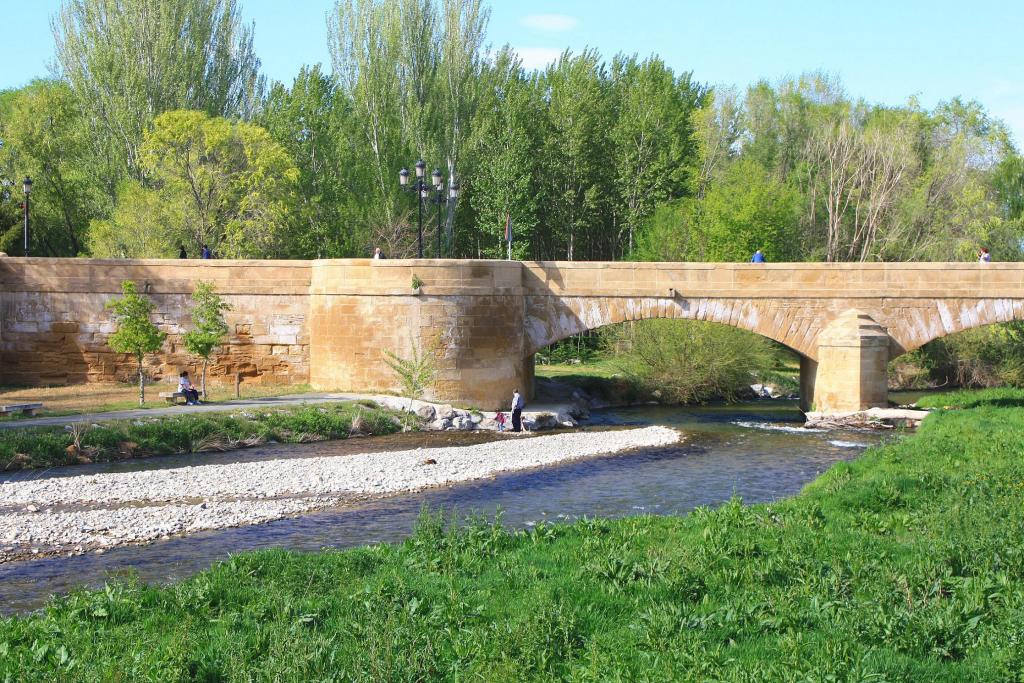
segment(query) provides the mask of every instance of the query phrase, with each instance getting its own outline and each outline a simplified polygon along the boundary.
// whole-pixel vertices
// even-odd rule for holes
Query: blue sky
[[[770,80],[811,70],[824,70],[839,76],[850,94],[875,102],[899,105],[915,94],[926,107],[956,95],[978,100],[1010,125],[1019,147],[1024,143],[1024,50],[1020,49],[1024,4],[1015,0],[977,0],[971,4],[946,0],[775,0],[766,3],[741,0],[636,0],[629,2],[606,0],[508,0],[493,3],[488,41],[496,47],[508,43],[519,50],[527,66],[541,66],[565,48],[595,47],[607,58],[618,52],[659,55],[676,70],[692,70],[699,81],[744,86],[762,77]],[[255,23],[256,48],[269,78],[289,82],[302,64],[320,62],[329,65],[325,16],[333,0],[240,0],[247,18]],[[53,54],[49,20],[60,4],[59,0],[19,2],[17,15],[9,13],[0,47],[0,88],[15,87],[47,73]]]

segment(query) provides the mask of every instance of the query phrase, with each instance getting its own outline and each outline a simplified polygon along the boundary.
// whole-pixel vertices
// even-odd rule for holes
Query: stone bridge
[[[547,262],[428,260],[213,261],[42,259],[0,258],[0,382],[35,383],[114,379],[131,365],[104,345],[111,328],[102,306],[127,278],[142,282],[161,310],[159,322],[171,334],[166,353],[152,361],[151,373],[159,377],[194,363],[180,349],[180,333],[187,328],[187,297],[195,280],[212,281],[234,307],[228,317],[233,333],[214,369],[214,376],[227,378],[238,372],[260,382],[309,381],[315,388],[360,391],[397,391],[395,373],[384,363],[387,351],[407,358],[417,351],[433,353],[438,376],[429,397],[490,409],[500,406],[516,387],[530,392],[535,352],[573,334],[631,320],[674,318],[710,321],[745,329],[779,342],[800,354],[802,405],[826,411],[846,411],[887,403],[886,362],[935,338],[995,322],[1024,319],[1024,263],[747,264]]]

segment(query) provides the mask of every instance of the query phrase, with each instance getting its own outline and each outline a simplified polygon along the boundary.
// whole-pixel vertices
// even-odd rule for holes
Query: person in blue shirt
[[[767,262],[761,249],[757,249],[753,255],[751,259],[751,263],[763,263]]]
[[[212,253],[206,244],[202,244],[201,257],[203,259],[212,259]]]

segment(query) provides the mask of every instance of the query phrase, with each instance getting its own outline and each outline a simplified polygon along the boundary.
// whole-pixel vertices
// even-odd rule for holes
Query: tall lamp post
[[[456,200],[459,194],[459,188],[458,183],[452,182],[448,190],[448,196],[446,197],[442,174],[438,168],[434,170],[428,183],[425,175],[426,163],[421,159],[414,164],[415,174],[415,181],[410,184],[410,171],[404,167],[399,173],[399,182],[401,189],[416,194],[418,206],[418,228],[417,232],[418,258],[424,258],[423,235],[423,206],[426,201],[438,205],[438,221],[437,258],[441,257],[441,204],[447,204]]]
[[[442,175],[440,169],[435,169],[432,174],[431,178],[433,182],[433,195],[430,199],[430,202],[437,205],[437,258],[442,258],[442,234],[441,205],[448,206],[450,202],[453,203],[457,200],[459,193],[459,186],[457,182],[451,182],[446,196]]]
[[[411,186],[409,183],[409,171],[405,168],[401,169],[399,176],[400,187],[404,190],[413,192],[417,195],[418,211],[418,230],[417,234],[418,250],[418,258],[422,259],[424,255],[423,248],[423,233],[422,228],[423,206],[423,201],[427,198],[428,192],[428,186],[424,178],[426,163],[421,159],[414,165],[416,177],[415,181]]]
[[[32,185],[32,181],[30,177],[26,176],[23,182],[24,201],[23,205],[24,213],[24,256],[29,257],[29,211],[30,197]]]

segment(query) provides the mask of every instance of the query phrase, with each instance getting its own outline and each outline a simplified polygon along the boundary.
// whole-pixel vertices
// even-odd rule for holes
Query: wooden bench
[[[175,391],[170,392],[160,392],[158,397],[166,399],[167,402],[173,405],[177,405],[177,399],[181,398],[182,400],[186,400],[185,392]]]
[[[29,403],[25,404],[0,405],[0,415],[8,415],[13,413],[20,412],[25,415],[35,415],[39,409],[41,409],[43,405],[42,403]]]

